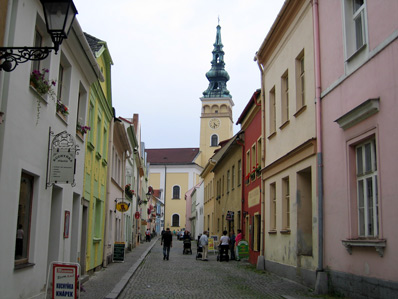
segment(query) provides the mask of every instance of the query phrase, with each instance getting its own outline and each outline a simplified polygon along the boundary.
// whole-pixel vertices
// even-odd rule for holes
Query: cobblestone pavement
[[[88,281],[83,284],[84,291],[80,293],[80,299],[87,299],[116,298],[120,293],[128,282],[130,278],[134,274],[136,270],[145,258],[147,254],[156,243],[157,237],[150,242],[145,242],[134,248],[131,252],[127,252],[123,263],[110,263],[107,268],[104,268],[90,276]]]
[[[313,298],[311,290],[296,283],[282,278],[265,271],[258,271],[249,263],[241,261],[217,262],[215,254],[209,252],[209,261],[196,260],[196,243],[192,241],[192,248],[193,254],[183,255],[183,245],[181,241],[174,240],[170,255],[170,261],[163,260],[162,248],[159,239],[136,271],[118,298],[217,298]]]

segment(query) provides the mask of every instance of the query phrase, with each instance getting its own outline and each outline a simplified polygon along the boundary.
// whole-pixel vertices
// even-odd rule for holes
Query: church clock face
[[[215,129],[217,129],[220,125],[220,120],[216,118],[212,118],[211,120],[210,118],[209,124],[210,128]]]

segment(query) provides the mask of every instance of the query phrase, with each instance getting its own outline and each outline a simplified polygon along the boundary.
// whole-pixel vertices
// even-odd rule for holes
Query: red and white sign
[[[137,211],[135,214],[135,219],[139,219],[140,217],[140,213]]]
[[[52,298],[77,298],[78,274],[78,269],[77,265],[53,264],[53,287]]]

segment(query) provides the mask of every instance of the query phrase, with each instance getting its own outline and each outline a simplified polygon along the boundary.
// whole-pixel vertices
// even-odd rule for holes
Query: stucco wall
[[[344,41],[341,35],[343,30],[341,21],[331,24],[329,20],[340,20],[342,11],[340,2],[325,1],[320,4],[321,36],[328,37],[321,40],[322,56],[328,58],[322,61],[323,121],[324,142],[325,222],[325,266],[333,270],[360,276],[397,281],[396,270],[390,265],[398,265],[398,259],[395,253],[398,246],[395,230],[395,223],[398,207],[395,200],[398,189],[395,178],[397,166],[394,152],[397,146],[396,119],[397,112],[396,97],[397,92],[396,73],[398,66],[397,56],[398,52],[396,15],[397,1],[385,1],[381,7],[377,1],[367,1],[367,13],[368,43],[363,52],[364,60],[357,71],[350,73],[345,70],[347,63],[344,58]],[[377,148],[380,239],[387,239],[387,245],[381,258],[374,248],[354,247],[351,256],[344,247],[341,241],[355,236],[356,221],[351,220],[356,217],[357,211],[352,208],[356,200],[355,172],[352,167],[355,163],[350,156],[351,145],[372,135],[376,137]],[[367,100],[380,98],[379,111],[351,128],[344,130],[334,121]]]

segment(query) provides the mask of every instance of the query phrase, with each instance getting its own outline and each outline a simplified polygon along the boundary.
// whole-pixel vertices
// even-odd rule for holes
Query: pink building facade
[[[395,155],[398,142],[398,104],[398,24],[397,19],[398,1],[356,0],[343,0],[341,1],[319,1],[319,35],[320,39],[321,77],[322,133],[324,226],[323,235],[324,245],[323,268],[328,271],[329,284],[332,290],[349,297],[384,298],[398,297],[398,276],[397,272],[398,260],[398,241],[396,230],[398,210],[398,186],[396,176],[398,165]]]

